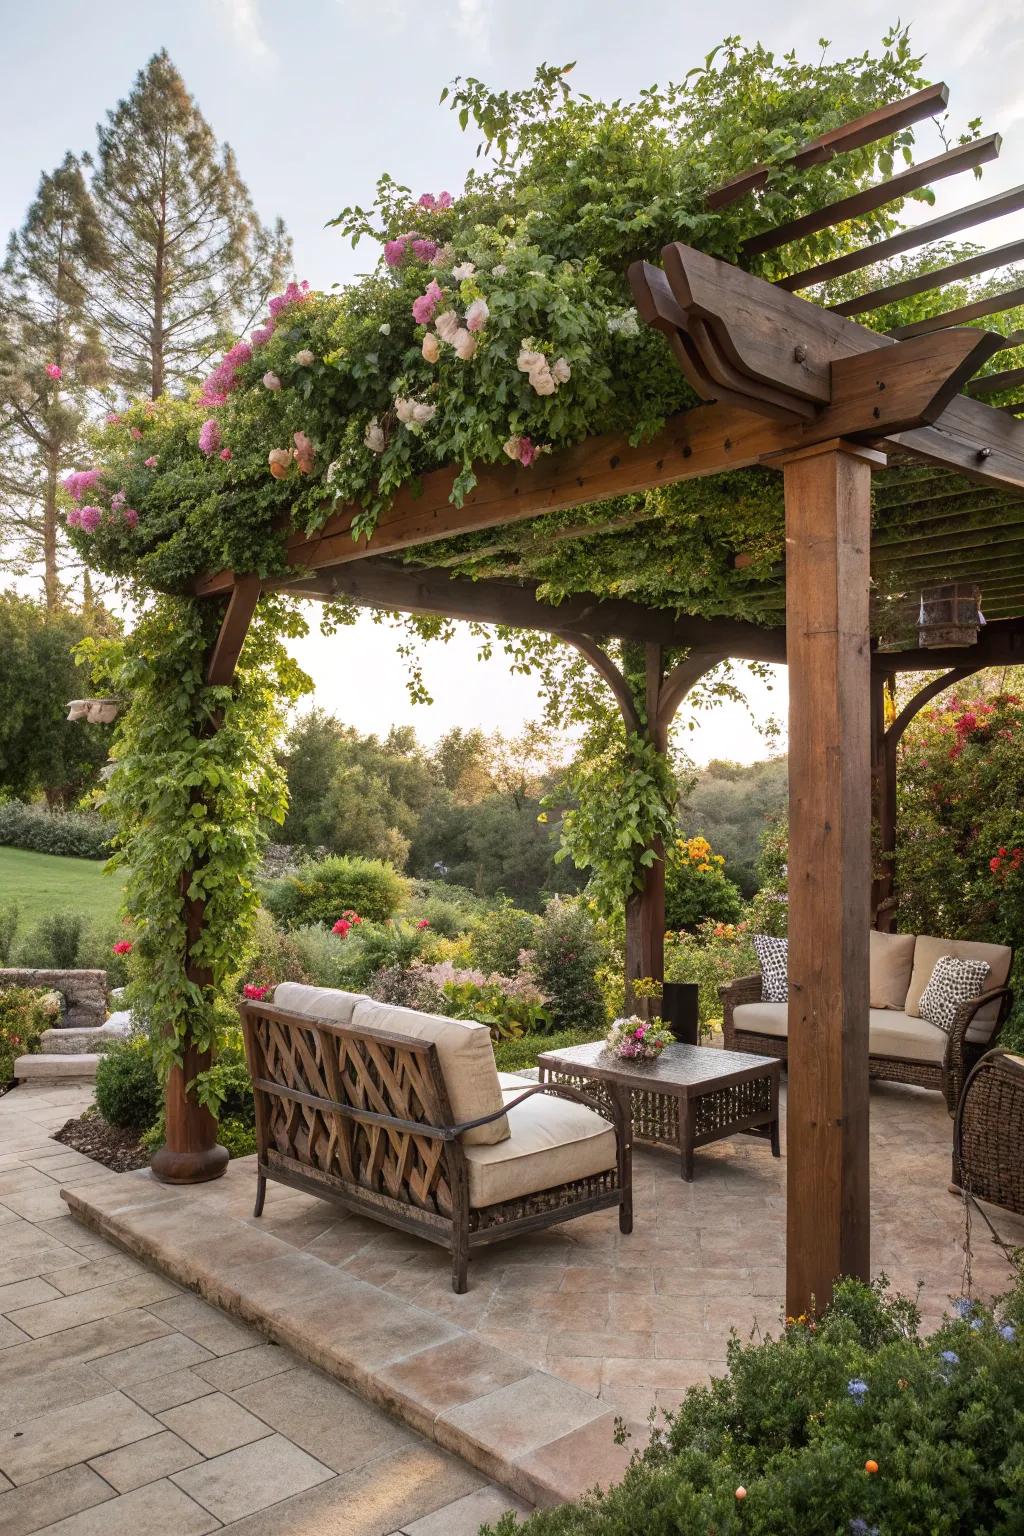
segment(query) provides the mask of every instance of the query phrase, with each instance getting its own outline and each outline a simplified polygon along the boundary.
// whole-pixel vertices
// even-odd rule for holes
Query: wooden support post
[[[828,1304],[836,1278],[847,1275],[869,1278],[868,942],[870,889],[869,561],[871,472],[878,456],[837,439],[784,460],[787,558],[787,625],[790,692],[789,723],[790,842],[789,865],[789,1058],[787,1248],[787,1313],[796,1315]]]
[[[188,1032],[181,1044],[182,1064],[171,1069],[165,1089],[165,1141],[152,1158],[151,1168],[155,1177],[166,1183],[191,1184],[210,1181],[223,1175],[230,1158],[226,1148],[217,1143],[217,1123],[212,1114],[189,1093],[189,1084],[212,1064],[212,1051],[199,1051]],[[260,579],[246,576],[234,586],[216,639],[207,658],[206,682],[211,685],[229,686],[260,594]],[[203,932],[204,902],[187,896],[194,872],[188,868],[181,873],[180,887],[185,909],[186,941],[185,976],[190,983],[202,989],[211,984],[211,972],[193,959],[193,952]],[[209,729],[213,733],[223,724],[220,712],[210,720]]]
[[[642,1006],[632,997],[632,983],[639,978],[653,978],[661,982],[664,974],[665,886],[664,848],[659,839],[654,845],[655,861],[642,869],[642,887],[628,896],[626,908],[625,982],[627,1010]],[[662,649],[658,643],[648,642],[644,645],[646,726],[645,733],[660,753],[667,751],[668,726],[659,720],[659,705],[663,671]]]

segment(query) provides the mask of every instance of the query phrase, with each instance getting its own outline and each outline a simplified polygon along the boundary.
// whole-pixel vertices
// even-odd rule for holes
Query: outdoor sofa
[[[1007,984],[1014,952],[1007,946],[908,934],[870,932],[869,1074],[873,1077],[943,1091],[950,1114],[954,1114],[969,1070],[995,1042],[1013,999]],[[762,978],[759,974],[737,979],[722,988],[724,1046],[728,1049],[787,1058],[788,1003],[762,1001]],[[948,1032],[920,1017],[918,1004],[938,959],[945,955],[988,962],[990,968],[982,994],[959,1007]]]
[[[273,1003],[248,1001],[240,1009],[255,1098],[257,1149],[256,1217],[262,1212],[268,1178],[338,1201],[348,1208],[450,1249],[453,1290],[466,1291],[468,1259],[472,1250],[603,1208],[618,1207],[620,1231],[632,1231],[631,1126],[617,1103],[606,1107],[569,1085],[543,1083],[497,1071],[488,1026],[383,1004],[343,991],[284,982],[274,992]]]

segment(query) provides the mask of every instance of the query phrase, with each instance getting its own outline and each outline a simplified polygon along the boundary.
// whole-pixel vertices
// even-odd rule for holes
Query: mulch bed
[[[53,1134],[53,1139],[117,1172],[133,1171],[149,1166],[150,1152],[140,1146],[137,1133],[112,1126],[96,1113],[69,1120]]]

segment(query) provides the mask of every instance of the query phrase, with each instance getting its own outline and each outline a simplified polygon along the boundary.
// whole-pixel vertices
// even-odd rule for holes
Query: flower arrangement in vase
[[[658,1017],[646,1020],[634,1015],[614,1020],[605,1039],[605,1047],[608,1052],[626,1060],[654,1060],[674,1038]]]

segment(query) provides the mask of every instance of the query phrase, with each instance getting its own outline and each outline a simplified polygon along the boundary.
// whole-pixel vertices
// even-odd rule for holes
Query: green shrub
[[[435,896],[427,899],[413,901],[408,910],[416,920],[425,920],[432,931],[440,937],[457,938],[466,932],[471,920],[465,909],[458,905]]]
[[[845,1280],[837,1286],[836,1300],[817,1322],[791,1324],[781,1335],[746,1345],[734,1336],[728,1348],[729,1374],[706,1387],[693,1387],[617,1486],[530,1518],[522,1528],[505,1516],[494,1529],[504,1536],[523,1530],[525,1536],[867,1536],[955,1536],[959,1532],[1010,1535],[1021,1530],[1022,1437],[1024,1414],[1024,1290],[1019,1282],[995,1314],[966,1302],[933,1336],[921,1337],[917,1310],[909,1300],[890,1297],[884,1286]]]
[[[69,910],[57,910],[42,917],[25,936],[18,948],[18,957],[21,965],[32,968],[69,970],[82,968],[81,956],[86,925],[84,916],[80,912]]]
[[[256,1136],[254,1127],[236,1117],[223,1120],[218,1124],[217,1141],[228,1150],[229,1156],[233,1159],[252,1155],[256,1150]]]
[[[0,905],[0,966],[5,967],[12,965],[15,946],[20,924],[20,908],[17,902],[12,900]]]
[[[255,1111],[251,1078],[249,1072],[240,1028],[232,1028],[225,1033],[218,1046],[216,1060],[210,1068],[196,1077],[196,1096],[219,1121],[236,1123],[251,1128],[255,1126]]]
[[[759,967],[752,940],[752,928],[746,923],[735,924],[707,921],[700,925],[695,933],[684,932],[667,936],[665,948],[665,981],[697,983],[699,990],[699,1016],[701,1025],[706,1028],[723,1016],[719,988],[740,976],[757,974]]]
[[[40,853],[94,859],[106,859],[109,854],[108,832],[100,816],[94,813],[55,811],[43,806],[25,804],[17,800],[10,800],[0,804],[0,846],[10,846]]]
[[[150,1041],[141,1033],[111,1047],[100,1059],[97,1065],[95,1089],[96,1104],[103,1118],[111,1124],[122,1128],[141,1132],[153,1126],[160,1116],[163,1105],[163,1091],[153,1062]]]
[[[331,856],[320,861],[305,862],[296,872],[268,885],[264,903],[285,927],[290,928],[321,922],[329,927],[348,909],[354,910],[366,921],[382,922],[391,918],[405,900],[407,884],[391,865],[380,861],[351,856]]]
[[[494,1048],[496,1064],[499,1071],[515,1073],[534,1067],[540,1054],[547,1051],[554,1051],[585,1043],[601,1036],[578,1030],[564,1030],[551,1033],[525,1033],[516,1038],[511,1038],[498,1041]]]
[[[607,1023],[606,1009],[596,973],[603,957],[602,948],[593,919],[581,902],[555,897],[548,905],[536,931],[531,966],[537,985],[548,1000],[553,1027],[557,1029],[574,1029],[601,1034]]]
[[[706,838],[699,836],[676,839],[675,859],[666,865],[666,925],[671,930],[692,928],[708,919],[724,922],[736,922],[741,915],[742,903],[739,889],[726,877],[724,856],[714,853]]]
[[[308,984],[314,983],[314,978],[296,933],[280,928],[271,913],[262,907],[257,914],[254,933],[255,949],[244,974],[244,980],[255,985],[272,987],[283,981],[291,981]]]
[[[21,1055],[38,1053],[40,1049],[40,1035],[47,1029],[53,1026],[59,1016],[61,1002],[55,993],[42,989],[19,987],[0,988],[0,1085],[6,1085],[12,1078],[14,1061]]]
[[[473,963],[486,973],[498,973],[511,976],[518,971],[520,951],[532,949],[540,923],[538,916],[506,902],[476,918],[470,930],[470,949]]]

